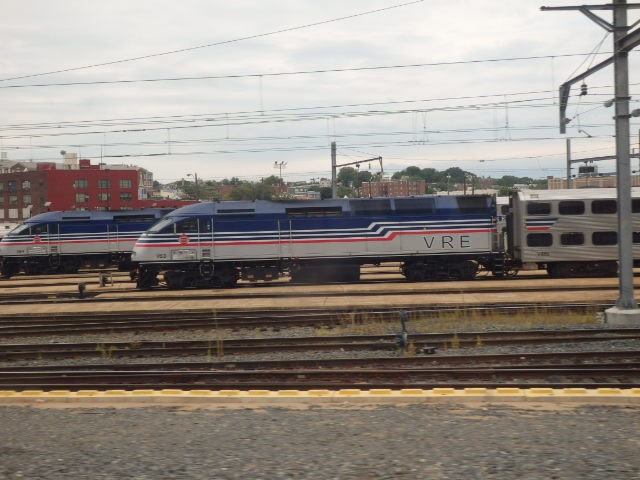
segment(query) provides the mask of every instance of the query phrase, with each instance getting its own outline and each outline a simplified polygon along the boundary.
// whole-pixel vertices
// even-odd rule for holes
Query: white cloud
[[[88,82],[185,77],[265,74],[251,77],[166,82],[14,88],[0,88],[3,116],[0,148],[16,159],[54,160],[62,149],[95,159],[136,164],[152,170],[159,180],[173,180],[196,170],[201,178],[260,177],[273,174],[273,161],[287,161],[286,180],[330,175],[329,142],[336,139],[343,161],[382,155],[387,172],[413,165],[443,169],[455,165],[482,175],[564,175],[565,140],[557,131],[558,108],[553,102],[559,83],[596,62],[562,54],[591,52],[605,32],[580,12],[540,12],[539,5],[529,0],[470,2],[459,0],[430,0],[377,13],[296,30],[172,54],[49,75],[0,82],[0,86],[64,82]],[[395,5],[388,0],[339,2],[305,0],[269,2],[249,0],[223,1],[82,2],[73,0],[4,1],[0,78],[28,75],[120,60],[249,37]],[[568,112],[574,118],[569,129],[577,154],[584,157],[614,153],[612,112],[600,106],[612,93],[613,74],[610,67],[587,81],[590,94],[579,99],[572,95]],[[273,76],[277,73],[447,62],[476,61],[451,65]],[[39,129],[34,126],[42,122],[79,122],[68,128]],[[481,60],[557,55],[553,58],[495,62]],[[637,56],[631,55],[631,83],[637,81]],[[141,125],[121,119],[158,117]],[[600,50],[611,51],[611,38],[606,39]],[[182,115],[193,121],[165,123]],[[555,0],[542,3],[553,7],[566,4]],[[59,132],[74,133],[66,136],[39,136]],[[16,124],[32,125],[18,130],[7,127]],[[82,121],[115,120],[90,125]],[[518,97],[517,92],[541,92]],[[536,98],[522,104],[510,102]],[[597,12],[608,20],[609,12]],[[589,131],[591,139],[577,130]],[[143,156],[171,152],[166,156]]]

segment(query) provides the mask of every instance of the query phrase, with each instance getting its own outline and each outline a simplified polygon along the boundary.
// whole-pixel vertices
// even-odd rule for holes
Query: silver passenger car
[[[611,188],[556,190],[533,190],[512,192],[508,222],[509,252],[518,267],[526,269],[538,268],[545,269],[551,277],[612,276],[617,275],[618,243],[616,190]],[[632,191],[633,203],[633,249],[634,259],[640,259],[640,189],[634,187]]]

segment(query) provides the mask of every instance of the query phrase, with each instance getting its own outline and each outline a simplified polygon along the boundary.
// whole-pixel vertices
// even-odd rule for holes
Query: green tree
[[[272,187],[262,182],[257,183],[245,182],[239,185],[238,185],[230,192],[229,196],[231,200],[271,200],[273,196],[274,192]]]
[[[372,181],[373,175],[370,171],[366,170],[361,171],[357,172],[357,176],[355,181],[353,185],[357,188],[361,187],[363,183]]]
[[[340,169],[337,175],[337,182],[342,184],[342,186],[349,187],[354,184],[357,178],[358,174],[357,170],[351,167],[344,167]]]
[[[272,175],[262,180],[267,185],[271,185],[275,186],[276,185],[281,185],[285,182],[279,177],[275,175]]]
[[[405,175],[413,179],[422,179],[421,173],[421,169],[418,167],[414,166],[410,166],[405,169]]]
[[[506,186],[500,186],[498,192],[498,196],[509,196],[510,192],[510,187]]]
[[[432,168],[425,168],[421,170],[420,174],[421,178],[427,182],[428,183],[434,183],[438,181],[438,176],[439,172],[436,169]]]
[[[226,179],[222,180],[222,184],[225,185],[239,185],[243,183],[240,179],[236,177],[232,177],[231,179]]]
[[[321,187],[319,191],[320,191],[321,200],[322,199],[328,199],[332,198],[332,188],[330,187]]]

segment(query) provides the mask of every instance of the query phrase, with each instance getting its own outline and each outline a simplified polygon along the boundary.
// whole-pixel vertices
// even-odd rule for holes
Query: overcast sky
[[[426,0],[417,2],[386,0],[233,0],[164,0],[91,2],[76,0],[4,0],[0,45],[0,150],[13,160],[60,161],[62,149],[97,162],[134,164],[149,169],[163,184],[196,173],[200,179],[246,178],[255,179],[281,173],[286,181],[330,177],[330,143],[337,142],[338,165],[353,162],[382,157],[385,172],[390,174],[412,165],[440,170],[455,166],[482,176],[565,176],[565,137],[558,132],[557,86],[612,54],[612,37],[579,11],[540,11],[540,6],[575,5],[567,2],[519,0]],[[573,87],[568,112],[573,159],[614,154],[613,109],[603,106],[613,95],[613,70],[610,66],[587,80],[588,95],[579,97],[580,86]],[[638,108],[640,56],[630,55],[631,109]],[[640,119],[632,119],[632,144],[637,147]],[[601,173],[614,171],[614,161],[598,163]],[[637,11],[629,11],[629,24],[638,19]],[[379,162],[370,162],[372,173],[380,170]],[[611,22],[611,12],[598,12],[605,19]]]

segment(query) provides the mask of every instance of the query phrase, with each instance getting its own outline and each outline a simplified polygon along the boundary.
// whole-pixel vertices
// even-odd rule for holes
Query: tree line
[[[184,193],[186,198],[204,200],[267,200],[286,197],[283,193],[285,184],[280,177],[273,175],[256,182],[241,180],[236,177],[220,181],[206,180],[199,180],[197,184],[192,180],[180,180],[171,184]],[[534,185],[534,188],[546,188],[546,180],[535,180],[530,177],[519,177],[508,175],[495,179],[488,177],[480,178],[471,172],[467,172],[457,167],[453,167],[440,171],[433,168],[420,168],[416,166],[411,166],[393,174],[390,179],[397,180],[405,178],[412,180],[424,180],[427,185],[427,193],[455,190],[457,185],[465,185],[469,188],[499,188],[499,195],[506,195],[509,189],[517,184]],[[337,196],[342,198],[346,196],[351,197],[356,196],[356,189],[366,182],[381,181],[381,173],[372,173],[368,171],[362,171],[349,167],[342,167],[337,174]],[[312,184],[307,186],[307,190],[320,192],[321,198],[332,198],[332,188]],[[222,192],[225,186],[234,186],[222,197]]]

